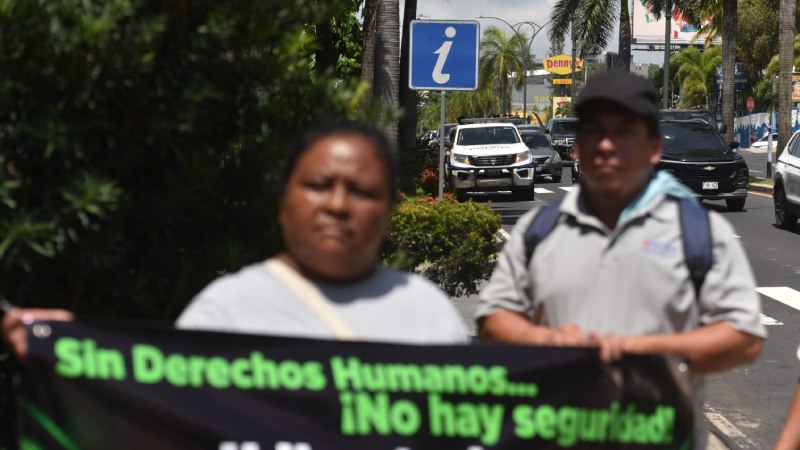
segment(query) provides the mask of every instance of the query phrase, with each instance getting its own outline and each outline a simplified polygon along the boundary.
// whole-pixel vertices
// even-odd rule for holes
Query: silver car
[[[784,229],[791,229],[795,226],[800,215],[800,131],[793,134],[777,160],[774,180],[773,197],[774,203],[775,221],[777,226]]]
[[[528,147],[532,157],[536,164],[535,174],[538,179],[544,176],[549,176],[553,182],[560,182],[563,174],[562,159],[558,152],[552,146],[546,135],[542,133],[523,129],[518,131],[523,141]]]

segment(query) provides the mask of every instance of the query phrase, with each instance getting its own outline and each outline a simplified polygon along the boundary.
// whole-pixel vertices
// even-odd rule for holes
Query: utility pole
[[[663,75],[664,73],[663,82],[663,91],[662,106],[665,110],[669,108],[669,97],[668,88],[670,75],[669,77],[670,68],[669,70],[670,48],[672,8],[672,2],[668,0],[665,11],[666,24],[665,27],[665,39],[664,58]]]

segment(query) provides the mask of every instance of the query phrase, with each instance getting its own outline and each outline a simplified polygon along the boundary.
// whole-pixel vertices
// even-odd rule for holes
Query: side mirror
[[[727,131],[727,125],[723,123],[718,123],[719,133],[721,134],[725,134]]]
[[[739,148],[740,147],[740,143],[735,141],[731,141],[728,146],[731,150],[735,150]]]

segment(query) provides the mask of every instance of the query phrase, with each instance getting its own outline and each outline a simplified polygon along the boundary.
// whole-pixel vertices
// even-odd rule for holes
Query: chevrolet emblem
[[[702,169],[709,172],[712,171],[713,171],[717,168],[714,166],[709,166],[711,165],[705,167]]]

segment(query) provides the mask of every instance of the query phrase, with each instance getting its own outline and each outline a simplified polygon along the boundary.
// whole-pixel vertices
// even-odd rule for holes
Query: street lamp
[[[501,21],[510,27],[519,40],[523,57],[523,77],[524,81],[523,86],[523,114],[527,122],[528,115],[527,112],[527,81],[528,61],[530,54],[530,48],[535,37],[550,21],[547,22],[543,25],[539,25],[533,22],[525,21],[512,24],[501,18],[492,16],[478,16],[478,18],[493,19]],[[532,34],[528,41],[527,45],[523,42],[523,38],[520,32],[520,28],[525,25],[531,26]],[[500,94],[504,95],[505,93]]]

